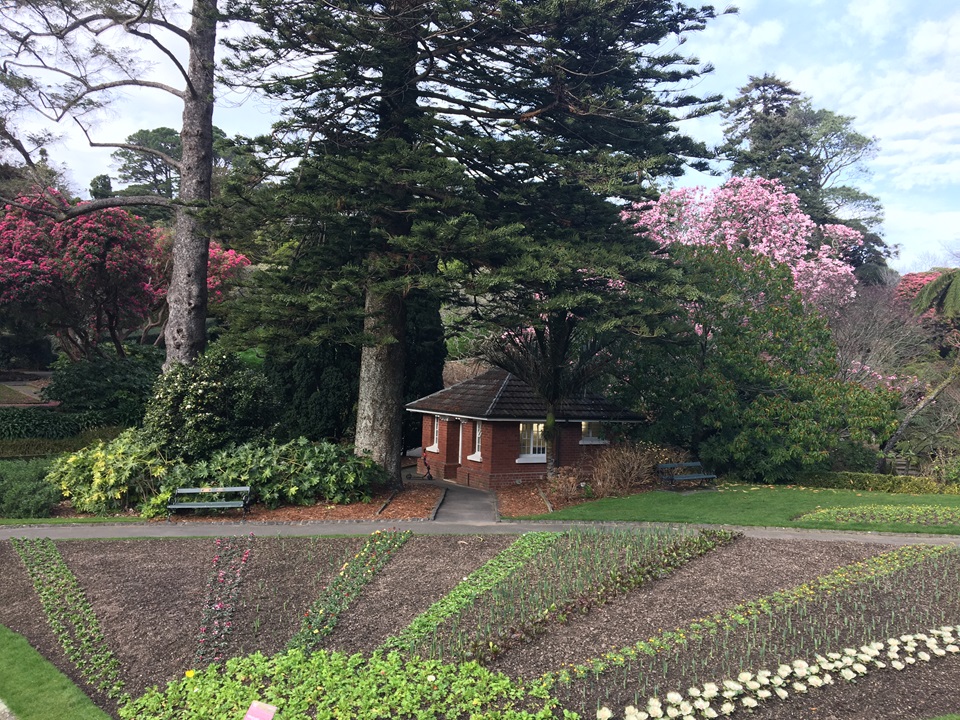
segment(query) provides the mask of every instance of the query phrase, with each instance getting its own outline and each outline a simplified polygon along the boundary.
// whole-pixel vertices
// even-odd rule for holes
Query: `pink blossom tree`
[[[0,222],[0,307],[15,307],[27,313],[56,336],[64,352],[73,360],[102,354],[102,344],[106,339],[120,357],[124,356],[123,342],[136,330],[164,324],[150,320],[150,316],[166,318],[166,297],[170,278],[171,242],[139,218],[120,208],[103,209],[59,222],[49,216],[70,207],[69,201],[52,189],[42,195],[18,198],[18,207],[8,206]],[[219,302],[249,260],[242,255],[211,242],[207,282],[210,300]]]
[[[57,337],[64,352],[73,359],[101,354],[101,343],[106,339],[120,356],[124,355],[123,340],[140,325],[160,296],[160,289],[155,281],[154,249],[156,241],[155,233],[146,223],[119,208],[107,209],[59,222],[49,218],[49,213],[70,208],[69,202],[55,190],[48,190],[43,196],[19,198],[17,207],[8,206],[0,222],[0,306],[15,306],[30,313]],[[23,208],[35,208],[48,213],[28,212]]]
[[[785,191],[780,181],[736,176],[717,189],[681,188],[666,192],[653,204],[635,204],[621,216],[665,249],[676,243],[692,246],[722,247],[735,252],[747,264],[750,253],[767,257],[775,265],[787,265],[807,307],[815,308],[827,317],[835,316],[840,308],[854,297],[856,281],[851,267],[840,259],[845,251],[862,243],[860,232],[842,225],[817,225],[801,210],[798,197]]]

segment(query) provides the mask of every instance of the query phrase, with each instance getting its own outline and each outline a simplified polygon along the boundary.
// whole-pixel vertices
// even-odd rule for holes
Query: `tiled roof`
[[[546,404],[535,395],[530,386],[502,369],[492,369],[480,375],[407,404],[406,409],[416,412],[495,420],[543,421],[546,416]],[[617,407],[599,395],[584,394],[561,404],[557,411],[557,420],[580,421],[640,421],[640,416]]]

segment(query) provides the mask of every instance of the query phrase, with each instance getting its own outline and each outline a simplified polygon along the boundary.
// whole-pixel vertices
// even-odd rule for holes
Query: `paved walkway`
[[[82,539],[169,537],[211,537],[252,532],[260,536],[305,536],[364,535],[383,529],[411,530],[417,534],[516,534],[532,531],[558,531],[587,525],[603,527],[625,526],[640,527],[669,527],[660,523],[603,523],[548,521],[511,521],[497,519],[494,494],[441,482],[436,483],[447,490],[433,520],[411,521],[333,521],[271,522],[216,521],[204,522],[147,522],[31,525],[11,526],[0,525],[0,540],[16,537],[48,537],[52,539]],[[813,530],[790,528],[696,525],[681,525],[688,528],[694,527],[735,530],[749,537],[806,541],[838,541],[901,545],[924,544],[960,544],[960,536]]]

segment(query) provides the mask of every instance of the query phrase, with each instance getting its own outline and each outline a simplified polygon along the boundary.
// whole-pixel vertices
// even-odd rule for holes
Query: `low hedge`
[[[51,462],[45,458],[27,461],[0,461],[0,517],[13,518],[30,518],[49,517],[52,507],[62,498],[59,490],[44,480]]]
[[[98,441],[108,441],[117,437],[123,429],[118,427],[103,427],[86,430],[75,436],[61,439],[37,438],[27,438],[8,440],[0,440],[0,459],[24,459],[54,456],[69,452],[76,452],[89,445]]]
[[[0,408],[0,440],[8,440],[34,438],[55,439],[64,439],[79,435],[83,431],[105,425],[103,416],[97,412],[67,413],[48,408]]]
[[[960,495],[960,485],[942,483],[931,477],[903,476],[868,473],[846,472],[826,472],[804,476],[795,483],[805,487],[882,492],[896,494],[933,494]]]

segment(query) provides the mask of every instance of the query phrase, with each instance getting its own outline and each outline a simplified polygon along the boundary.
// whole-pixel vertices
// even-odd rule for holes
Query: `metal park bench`
[[[704,472],[702,464],[698,462],[670,463],[659,464],[656,469],[665,488],[674,488],[679,483],[695,483],[701,488],[716,479],[716,475]]]
[[[191,509],[203,510],[208,509],[219,509],[242,508],[244,517],[249,506],[250,486],[233,486],[231,487],[208,487],[180,488],[176,490],[173,497],[167,505],[168,521],[171,513],[178,510]],[[225,496],[236,496],[240,495],[239,499],[225,499]],[[193,500],[180,499],[193,496]]]

